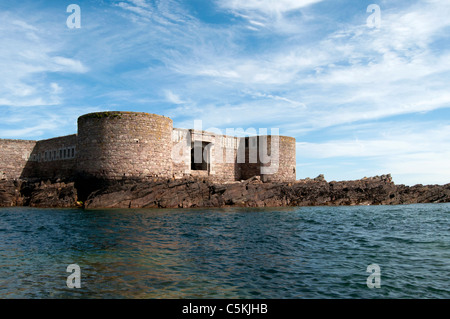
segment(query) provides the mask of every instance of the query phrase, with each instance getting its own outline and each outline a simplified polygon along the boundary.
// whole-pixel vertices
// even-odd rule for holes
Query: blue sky
[[[442,184],[450,182],[450,40],[450,0],[401,1],[327,0],[189,0],[70,1],[52,0],[12,1],[0,0],[0,138],[41,139],[76,133],[76,117],[89,112],[112,110],[149,112],[172,117],[175,127],[192,128],[195,120],[203,120],[203,129],[250,128],[278,128],[281,135],[295,136],[297,143],[297,178],[304,178],[324,174],[327,180],[347,180],[390,173],[397,184]],[[68,29],[66,7],[75,3],[81,7],[81,28]],[[375,3],[381,10],[380,27],[369,27],[367,7]]]

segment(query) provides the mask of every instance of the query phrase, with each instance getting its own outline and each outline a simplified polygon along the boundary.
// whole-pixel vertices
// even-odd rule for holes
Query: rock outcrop
[[[37,207],[60,208],[78,207],[81,205],[77,201],[77,191],[74,182],[57,182],[53,183],[49,181],[34,182],[34,183],[22,181],[0,181],[0,207],[23,206]]]
[[[4,179],[0,181],[0,207],[21,206],[25,206],[23,194],[20,191],[22,183],[21,181],[13,181]]]
[[[244,181],[218,184],[211,181],[191,178],[147,181],[129,180],[114,181],[54,182],[40,182],[0,181],[0,206],[66,207],[77,207],[81,205],[79,201],[83,201],[85,209],[112,208],[181,208],[204,207],[225,207],[229,206],[246,207],[314,206],[365,205],[389,205],[419,203],[435,203],[450,202],[450,185],[416,185],[412,187],[394,184],[390,175],[385,175],[351,181],[327,182],[322,174],[314,179],[299,180],[291,183],[264,183],[256,176]]]

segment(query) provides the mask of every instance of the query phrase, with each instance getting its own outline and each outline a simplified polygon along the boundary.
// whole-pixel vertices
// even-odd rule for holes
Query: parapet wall
[[[163,116],[145,113],[125,112],[103,112],[87,114],[78,118],[77,173],[93,176],[114,179],[126,177],[139,178],[161,177],[166,178],[172,177],[172,135],[173,125],[171,119]]]

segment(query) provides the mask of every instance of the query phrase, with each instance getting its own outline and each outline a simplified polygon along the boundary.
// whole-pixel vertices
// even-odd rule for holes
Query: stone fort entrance
[[[195,141],[192,143],[191,154],[191,170],[198,171],[205,171],[209,172],[211,167],[211,151],[212,143],[208,142],[200,141]]]

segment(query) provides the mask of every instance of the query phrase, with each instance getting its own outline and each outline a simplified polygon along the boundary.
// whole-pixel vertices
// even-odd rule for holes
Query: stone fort
[[[276,135],[266,135],[243,137],[229,136],[201,130],[173,128],[172,119],[160,115],[137,112],[113,112],[87,113],[78,118],[78,130],[77,134],[37,141],[25,140],[0,139],[0,179],[64,179],[84,176],[108,179],[134,178],[138,179],[157,178],[180,178],[191,176],[223,182],[243,180],[259,175],[261,180],[283,182],[296,181],[295,138]]]

